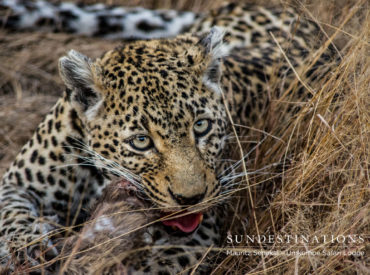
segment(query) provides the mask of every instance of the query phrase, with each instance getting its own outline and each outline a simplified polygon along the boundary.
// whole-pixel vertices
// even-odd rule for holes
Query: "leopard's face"
[[[127,179],[155,203],[159,207],[177,209],[198,204],[198,208],[207,206],[220,191],[220,185],[215,169],[216,163],[222,151],[227,125],[227,118],[218,85],[219,75],[219,57],[215,53],[216,43],[212,37],[197,38],[193,37],[181,37],[171,41],[142,41],[128,44],[119,49],[107,53],[100,59],[88,65],[92,81],[90,85],[85,84],[70,86],[73,91],[70,99],[82,115],[88,134],[87,140],[89,148],[94,152],[96,166],[104,166],[107,171]],[[64,71],[66,62],[73,59],[73,54],[61,61],[61,72],[68,86],[69,71]]]

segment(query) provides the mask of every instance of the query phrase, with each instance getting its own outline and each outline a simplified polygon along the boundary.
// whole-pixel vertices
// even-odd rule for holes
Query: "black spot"
[[[67,173],[65,169],[60,169],[59,171],[60,175],[65,176],[67,175]]]
[[[41,144],[42,142],[42,138],[40,134],[38,133],[37,132],[36,136],[38,143]]]
[[[24,161],[22,158],[18,163],[18,165],[17,163],[18,168],[22,168],[24,165]]]
[[[32,163],[34,163],[35,162],[38,155],[38,151],[36,150],[34,150],[31,156],[30,161]]]
[[[148,267],[147,265],[143,271],[144,273],[148,273],[149,274],[151,270],[151,266],[149,264]]]
[[[7,17],[5,21],[2,17],[1,22],[3,24],[5,23],[4,27],[9,28],[17,28],[17,26],[20,20],[21,16],[19,15],[11,15]]]
[[[200,229],[196,232],[200,235],[200,236],[202,239],[207,240],[209,239],[209,236],[206,234]]]
[[[137,49],[136,48],[136,52],[138,55],[142,55],[144,52],[144,47],[142,47]]]
[[[53,121],[50,119],[48,122],[48,133],[51,134],[53,126]]]
[[[184,251],[183,249],[179,248],[170,248],[163,251],[166,255],[174,255],[179,253],[183,253]]]
[[[133,102],[133,97],[131,96],[130,95],[127,99],[127,103],[130,104]]]
[[[204,226],[209,229],[212,229],[212,225],[206,222],[204,222],[203,221],[202,226]]]
[[[54,195],[56,199],[66,201],[70,200],[69,199],[69,195],[61,192],[62,191],[57,190],[59,191],[56,191]]]
[[[171,22],[173,18],[170,16],[168,15],[170,14],[163,13],[161,14],[159,14],[159,15],[163,21],[167,22]]]
[[[52,142],[52,144],[55,148],[58,144],[58,142],[55,136],[52,136],[51,140]]]
[[[43,156],[39,156],[39,157],[38,161],[40,165],[44,165],[45,163],[45,158]]]
[[[198,259],[202,258],[203,255],[201,253],[197,252],[196,251],[195,255],[197,259]]]
[[[163,78],[166,78],[168,75],[167,71],[163,70],[160,70],[159,72]]]
[[[49,156],[53,161],[57,161],[57,156],[52,150],[49,154]]]
[[[54,209],[55,210],[59,211],[63,211],[65,210],[65,206],[62,204],[58,202],[52,202],[52,206]]]
[[[184,256],[179,256],[177,260],[178,260],[178,262],[184,269],[188,264],[189,266],[190,261],[189,261],[188,257]]]
[[[47,139],[45,139],[44,142],[44,146],[42,147],[47,148],[48,148],[48,144],[49,144]]]
[[[72,26],[71,25],[72,22],[75,22],[78,17],[77,15],[73,14],[73,12],[69,10],[63,10],[58,13],[60,18],[61,18],[61,24],[58,24],[62,31],[64,32],[75,33],[76,31],[76,29]]]
[[[181,92],[183,93],[181,94],[184,99],[187,99],[188,97],[188,96],[185,92]]]
[[[82,137],[84,137],[84,132],[82,128],[81,127],[82,123],[78,116],[77,112],[73,109],[70,113],[70,118],[72,122],[72,128],[78,132],[81,136]]]
[[[73,13],[72,11],[68,10],[60,10],[62,11],[58,11],[60,12],[58,13],[61,18],[66,19],[70,19],[68,20],[73,19],[71,20],[75,19],[78,19],[78,16]]]
[[[188,55],[187,58],[190,65],[193,65],[194,63],[194,61],[192,55]]]
[[[64,162],[65,162],[65,156],[64,158],[63,154],[59,154],[59,161]]]
[[[152,25],[146,21],[142,21],[140,22],[135,26],[140,30],[146,32],[151,32],[157,30],[162,30],[166,29],[162,26],[154,25]]]
[[[58,183],[61,188],[65,188],[66,187],[66,183],[62,180],[59,180]]]
[[[138,108],[139,107],[135,106],[133,108],[133,113],[136,114],[138,113]]]
[[[254,32],[252,33],[251,42],[253,43],[258,42],[258,39],[263,36],[258,32]]]
[[[38,171],[36,174],[37,179],[40,183],[44,184],[45,182],[44,177],[41,172],[42,171]]]
[[[269,76],[262,72],[257,70],[254,70],[254,74],[263,82],[265,82],[269,80]]]
[[[109,149],[112,153],[115,153],[116,151],[116,149],[112,146],[110,144]]]
[[[122,24],[111,24],[108,16],[104,15],[100,15],[97,17],[98,23],[98,32],[97,30],[94,34],[94,36],[102,36],[108,34],[106,33],[122,32],[124,29]]]
[[[93,144],[93,148],[99,148],[100,147],[100,143],[98,142],[97,142]]]
[[[61,122],[59,121],[55,123],[55,127],[58,132],[60,132],[61,126]]]
[[[55,181],[52,175],[49,174],[47,177],[47,181],[50,185],[54,186],[52,185],[55,185]]]
[[[32,174],[31,170],[28,168],[26,168],[25,171],[26,175],[26,179],[31,182],[33,181]]]
[[[16,172],[15,174],[17,181],[17,185],[20,187],[24,186],[23,185],[23,181],[21,176],[19,172]]]
[[[161,239],[162,235],[160,231],[158,230],[154,232],[153,236],[153,240],[155,241]]]
[[[101,154],[105,156],[109,156],[109,152],[105,150],[104,150],[100,152],[102,153]]]
[[[169,272],[165,271],[160,271],[159,270],[158,275],[171,275]],[[161,264],[160,262],[159,264]],[[165,265],[164,263],[163,265]]]

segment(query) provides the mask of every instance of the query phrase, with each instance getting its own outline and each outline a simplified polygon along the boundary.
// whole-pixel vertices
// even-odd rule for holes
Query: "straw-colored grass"
[[[327,240],[317,243],[284,245],[278,246],[268,245],[264,247],[264,251],[284,251],[283,255],[264,257],[265,267],[260,257],[230,256],[225,259],[218,272],[223,273],[229,269],[231,273],[248,272],[258,275],[266,270],[272,273],[301,274],[307,273],[324,274],[356,274],[369,274],[369,266],[369,190],[370,92],[368,45],[362,38],[368,37],[369,31],[365,26],[358,34],[358,39],[351,39],[343,53],[343,59],[311,101],[291,120],[283,133],[271,129],[270,134],[282,138],[283,142],[269,137],[258,147],[258,151],[247,165],[250,171],[261,169],[275,163],[288,162],[282,171],[268,168],[263,171],[267,174],[257,174],[249,177],[253,195],[259,233],[263,235],[302,236],[328,236]],[[248,201],[236,211],[240,221],[230,232],[244,235],[256,235],[249,195],[246,191],[240,191],[241,200]],[[364,240],[354,244],[331,243],[331,236],[346,236],[355,234],[362,236]],[[299,251],[308,253],[317,252],[322,254],[308,256],[288,255],[290,251]],[[344,252],[361,251],[365,254],[361,257],[344,256]],[[323,256],[323,251],[331,252],[339,255]],[[249,225],[242,228],[245,218],[249,219]],[[260,249],[254,245],[244,246],[250,249]],[[271,110],[272,117],[279,108]]]
[[[317,88],[315,96],[289,121],[280,119],[282,109],[286,108],[289,97],[274,102],[270,108],[264,126],[268,125],[268,133],[263,133],[261,125],[252,125],[258,130],[251,130],[249,138],[239,137],[242,144],[251,139],[260,143],[246,161],[246,168],[250,173],[248,187],[244,181],[235,195],[239,200],[229,233],[235,235],[256,235],[257,229],[260,235],[323,236],[329,236],[327,240],[305,244],[286,243],[269,245],[243,244],[225,248],[220,253],[221,259],[214,269],[214,274],[273,274],[366,274],[370,274],[369,247],[369,227],[370,139],[370,81],[369,42],[370,26],[368,2],[351,0],[312,1],[253,1],[268,5],[285,5],[294,6],[306,16],[318,22],[329,38],[333,40],[342,58],[326,78],[321,87]],[[0,31],[0,41],[2,48],[0,55],[0,175],[4,171],[43,116],[62,92],[62,86],[57,74],[57,59],[69,49],[73,48],[93,57],[119,44],[116,40],[109,43],[100,39],[74,37],[69,35],[28,33],[16,34]],[[130,1],[106,1],[110,3],[121,3],[151,7],[186,9],[201,11],[220,5],[221,1],[145,1],[134,0]],[[345,244],[331,241],[331,236],[356,235],[363,238],[364,242]],[[278,255],[227,256],[226,251],[236,251],[262,252],[282,252]],[[350,256],[343,253],[364,251],[362,256]],[[309,254],[298,256],[287,252],[300,250]],[[327,256],[321,254],[324,250],[335,254]],[[311,86],[303,77],[302,82],[306,85]],[[285,127],[278,127],[278,123],[284,123]],[[244,153],[251,148],[245,146]],[[235,158],[240,157],[237,149]],[[323,47],[328,46],[323,40]]]

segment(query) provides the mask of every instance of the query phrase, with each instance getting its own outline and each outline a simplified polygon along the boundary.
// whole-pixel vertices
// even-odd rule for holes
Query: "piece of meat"
[[[95,274],[112,273],[125,274],[130,273],[128,268],[124,265],[125,259],[130,257],[133,249],[147,245],[149,241],[146,233],[147,225],[156,219],[154,212],[149,210],[143,201],[139,200],[133,193],[132,185],[128,182],[124,180],[118,180],[111,183],[105,190],[101,198],[97,203],[90,219],[86,222],[79,234],[69,237],[60,244],[59,250],[61,251],[59,268],[65,274]]]

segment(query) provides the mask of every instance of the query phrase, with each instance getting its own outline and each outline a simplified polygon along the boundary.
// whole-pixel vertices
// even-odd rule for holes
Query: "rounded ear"
[[[93,77],[91,68],[92,66],[92,60],[86,56],[74,50],[70,50],[67,55],[59,59],[59,68],[60,74],[67,87],[70,89],[83,87],[93,85]]]
[[[210,31],[201,37],[198,44],[204,48],[204,54],[209,60],[205,71],[203,77],[203,83],[209,88],[217,92],[221,92],[219,85],[219,82],[222,74],[221,69],[221,61],[224,56],[226,56],[227,52],[226,48],[223,44],[223,39],[225,32],[222,28],[218,27],[212,27]]]
[[[86,56],[74,50],[70,50],[67,55],[59,59],[59,69],[60,75],[65,84],[70,91],[70,101],[85,113],[92,110],[96,110],[97,104],[101,102],[102,96],[95,88],[94,82],[93,61]]]

